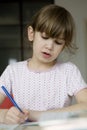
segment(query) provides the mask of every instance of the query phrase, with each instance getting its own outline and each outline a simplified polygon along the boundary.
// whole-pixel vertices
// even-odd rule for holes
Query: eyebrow
[[[60,37],[57,39],[64,40],[65,40],[63,36],[62,38]]]
[[[54,38],[56,41],[61,40],[65,41],[64,37],[55,38],[57,37]],[[41,32],[41,36],[44,36],[42,35],[49,37],[46,33],[47,32]]]
[[[58,41],[59,40],[65,41],[65,39],[63,38],[57,38],[59,39],[54,39]]]

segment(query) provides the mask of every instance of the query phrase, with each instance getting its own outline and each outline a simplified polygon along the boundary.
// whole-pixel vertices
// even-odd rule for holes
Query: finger
[[[25,109],[23,109],[24,114],[25,116],[29,116],[29,111]]]
[[[5,119],[8,124],[10,123],[15,124],[19,123],[18,124],[25,122],[25,119],[23,118],[21,118],[15,115],[16,114],[11,114],[9,113],[6,117],[6,119]]]
[[[6,120],[10,121],[11,122],[17,123],[24,122],[25,121],[25,117],[23,113],[20,112],[17,108],[13,107],[8,111],[8,112],[6,116]]]
[[[20,110],[15,107],[13,108],[11,109],[13,110],[11,110],[13,114],[17,116],[18,117],[23,118],[24,114],[25,113],[20,112]]]

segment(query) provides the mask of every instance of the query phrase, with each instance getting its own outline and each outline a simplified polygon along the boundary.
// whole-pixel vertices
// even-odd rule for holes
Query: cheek
[[[55,52],[56,54],[60,54],[62,52],[63,48],[64,47],[59,47],[61,46],[55,48]]]
[[[40,48],[40,45],[36,43],[34,43],[33,46],[33,51],[35,52],[39,52]]]

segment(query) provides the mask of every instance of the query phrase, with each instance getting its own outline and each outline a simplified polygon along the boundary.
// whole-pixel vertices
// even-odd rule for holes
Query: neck
[[[33,70],[39,71],[43,71],[47,70],[51,68],[55,65],[56,62],[48,63],[38,62],[35,60],[31,58],[28,63],[28,67]]]

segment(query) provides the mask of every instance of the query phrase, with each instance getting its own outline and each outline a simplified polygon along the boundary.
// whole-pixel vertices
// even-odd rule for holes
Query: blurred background
[[[31,19],[32,15],[43,6],[49,4],[54,3],[63,6],[70,11],[74,18],[76,25],[76,41],[75,41],[79,49],[75,55],[71,56],[64,54],[64,56],[61,56],[61,59],[64,60],[70,60],[76,64],[79,68],[86,82],[87,82],[87,67],[86,69],[87,63],[87,0],[21,0],[0,0],[0,76],[8,64],[19,61],[24,60],[32,56],[32,50],[28,43],[27,36],[27,25]]]
[[[68,59],[75,63],[79,68],[83,77],[86,82],[87,82],[87,12],[86,14],[87,10],[87,0],[55,0],[55,3],[59,5],[64,7],[69,10],[74,18],[74,19],[76,26],[76,40],[75,42],[78,48],[78,49],[75,55],[74,55],[70,57],[69,58],[69,54],[68,56],[67,54],[65,58],[65,54],[63,58],[64,60],[68,60]]]
[[[29,58],[32,54],[32,50],[28,43],[27,36],[27,26],[29,22],[31,19],[32,15],[43,6],[49,4],[54,3],[53,0],[0,0],[0,76],[8,64]]]

